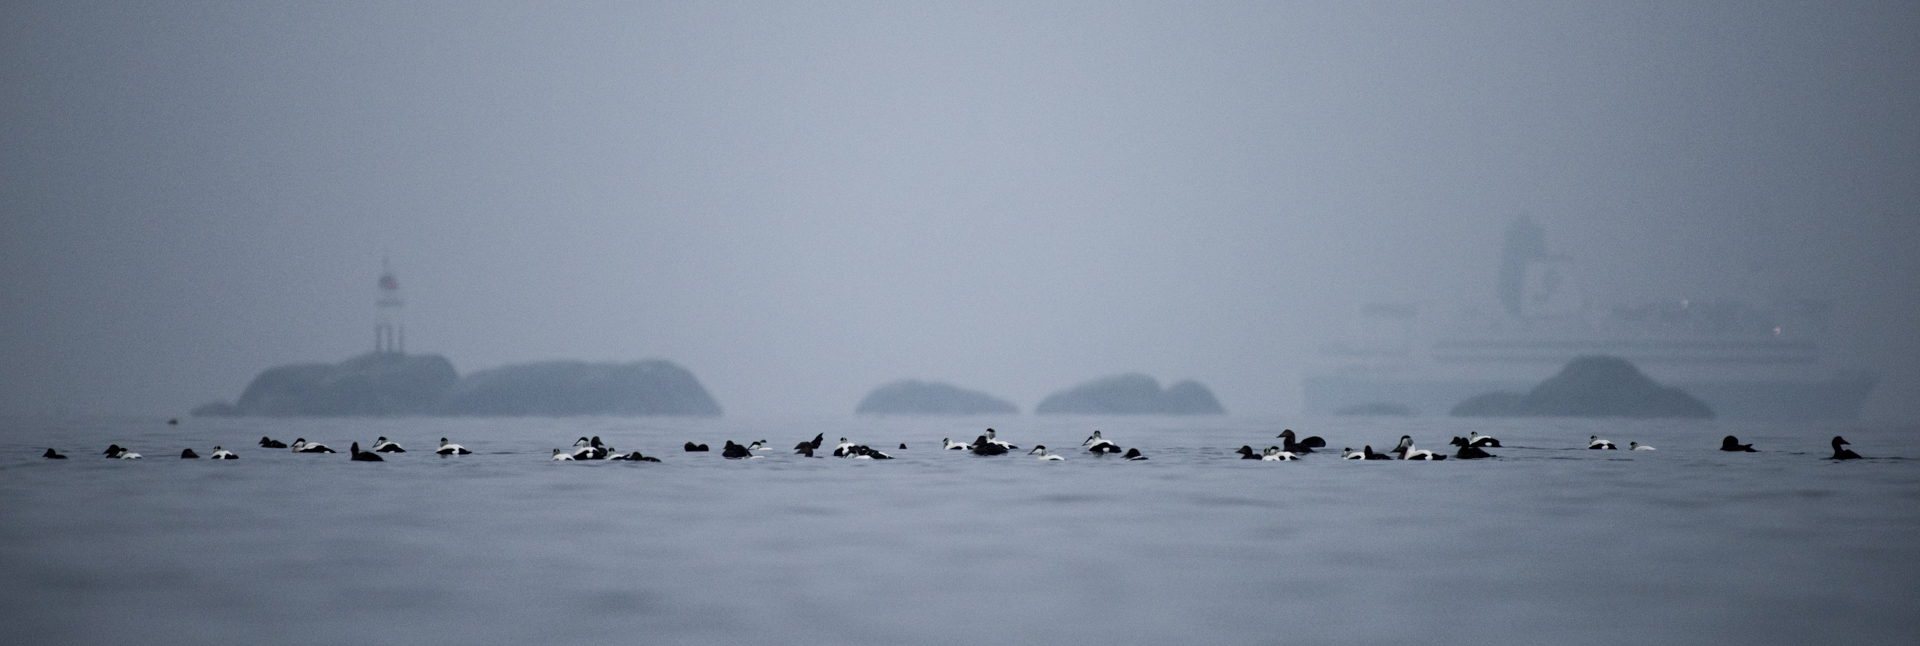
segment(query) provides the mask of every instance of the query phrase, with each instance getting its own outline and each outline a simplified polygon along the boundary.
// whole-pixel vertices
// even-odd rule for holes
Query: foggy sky
[[[1920,419],[1920,9],[1911,3],[892,3],[109,3],[23,2],[0,9],[0,413],[113,412],[177,414],[205,401],[232,400],[258,370],[280,363],[339,360],[371,349],[376,276],[389,255],[406,290],[408,350],[445,353],[462,373],[519,361],[669,359],[694,371],[730,415],[846,414],[870,388],[901,377],[946,381],[1032,406],[1050,391],[1125,370],[1206,383],[1233,414],[1296,413],[1304,362],[1366,302],[1491,303],[1502,228],[1521,213],[1537,218],[1553,247],[1576,258],[1592,298],[1609,299],[1829,297],[1837,300],[1831,367],[1880,371],[1868,419]]]

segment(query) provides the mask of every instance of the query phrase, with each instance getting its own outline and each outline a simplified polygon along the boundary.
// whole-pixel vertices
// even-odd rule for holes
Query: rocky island
[[[1458,417],[1518,417],[1541,416],[1661,418],[1712,418],[1715,414],[1704,402],[1679,389],[1663,386],[1646,376],[1628,361],[1613,356],[1587,356],[1574,359],[1556,375],[1544,381],[1527,393],[1495,392],[1472,397],[1456,405],[1449,414]]]
[[[251,381],[236,403],[214,402],[192,410],[195,416],[323,417],[425,415],[496,416],[653,415],[720,416],[719,406],[688,370],[661,359],[624,364],[559,361],[504,366],[459,377],[449,360],[436,354],[412,355],[394,352],[374,352],[334,364],[298,364],[268,368]]]
[[[1014,404],[981,392],[964,389],[945,383],[919,381],[910,379],[888,383],[875,389],[858,403],[855,413],[866,415],[924,415],[928,416],[949,415],[1016,414],[1020,411]]]
[[[1036,406],[1035,414],[1139,414],[1184,415],[1225,414],[1224,409],[1206,387],[1192,380],[1178,382],[1163,390],[1154,378],[1144,374],[1132,373],[1097,379],[1049,395]]]

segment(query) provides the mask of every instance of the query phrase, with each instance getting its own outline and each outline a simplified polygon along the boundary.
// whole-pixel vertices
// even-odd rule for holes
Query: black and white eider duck
[[[748,446],[748,450],[753,451],[757,451],[770,450],[770,447],[766,445],[766,439],[751,442]]]
[[[594,436],[590,439],[583,437],[576,441],[573,456],[576,460],[593,460],[604,459],[613,452],[613,447],[604,444],[599,436]]]
[[[467,455],[473,452],[458,444],[449,443],[448,438],[442,437],[440,441],[436,454],[441,455]]]
[[[707,444],[696,444],[690,441],[684,444],[683,450],[686,452],[706,452],[710,450]]]
[[[315,443],[310,443],[301,438],[296,438],[295,442],[288,446],[293,452],[300,453],[337,453],[323,444]]]
[[[52,448],[48,448],[42,457],[46,459],[68,459],[68,457],[57,452]]]
[[[1403,435],[1398,444],[1392,452],[1398,454],[1400,460],[1443,460],[1447,456],[1434,453],[1433,451],[1416,449],[1409,435]]]
[[[351,461],[385,461],[378,454],[371,452],[362,452],[356,441],[350,444]]]
[[[1104,455],[1109,454],[1122,453],[1122,448],[1111,442],[1104,441],[1093,444],[1088,450],[1097,455]]]
[[[1287,453],[1300,454],[1311,453],[1314,448],[1323,448],[1327,445],[1324,440],[1318,436],[1310,436],[1302,440],[1296,441],[1296,434],[1290,429],[1285,429],[1276,437],[1283,440],[1282,451]]]
[[[555,448],[553,451],[552,457],[549,459],[556,461],[572,461],[575,459],[569,450]]]
[[[607,459],[617,461],[624,461],[661,462],[658,458],[647,456],[638,451],[633,451],[628,453],[612,455]]]
[[[1492,447],[1497,448],[1501,447],[1499,441],[1489,436],[1480,435],[1476,432],[1470,432],[1469,436],[1465,437],[1455,437],[1450,441],[1450,445],[1463,447],[1484,448]]]
[[[1101,431],[1095,430],[1082,444],[1097,453],[1112,452],[1118,452],[1118,446],[1113,446],[1113,451],[1104,451],[1099,448],[1102,444],[1109,445],[1113,444],[1102,437]]]
[[[1341,459],[1348,460],[1360,460],[1365,458],[1363,453],[1354,451],[1349,447],[1344,447],[1342,452]]]
[[[1283,450],[1281,447],[1270,447],[1262,452],[1261,461],[1291,461],[1296,460],[1298,456],[1292,452]]]
[[[1034,449],[1029,452],[1029,455],[1037,455],[1039,460],[1048,461],[1064,461],[1063,457],[1049,453],[1044,445],[1036,445]]]
[[[1607,440],[1600,439],[1595,436],[1590,436],[1589,443],[1586,449],[1599,450],[1613,450],[1617,448],[1613,443]]]
[[[220,446],[216,446],[213,453],[209,457],[209,459],[220,460],[229,460],[238,459],[238,456],[230,451],[225,450]]]
[[[180,456],[181,459],[199,459],[200,456],[191,448],[185,448],[182,452]]]
[[[1136,448],[1132,448],[1127,450],[1123,457],[1129,461],[1141,461],[1150,459],[1145,456]]]
[[[846,457],[850,457],[854,459],[894,459],[893,457],[880,451],[871,448],[865,445],[856,445],[847,449],[847,453]]]
[[[289,448],[286,443],[271,439],[271,437],[263,436],[258,445],[263,448]]]
[[[1640,445],[1635,441],[1630,441],[1630,446],[1629,450],[1636,451],[1650,451],[1657,450],[1653,447],[1644,445]]]
[[[384,436],[380,436],[372,446],[371,452],[384,453],[392,453],[405,452],[404,448]]]
[[[989,456],[1003,455],[1007,453],[1008,449],[1001,445],[988,442],[985,435],[982,435],[977,438],[975,443],[970,446],[970,450],[974,455]]]
[[[1831,445],[1834,451],[1834,453],[1831,459],[1836,460],[1861,459],[1863,457],[1851,450],[1841,448],[1841,446],[1851,444],[1839,436],[1835,436],[1831,441]]]
[[[836,457],[843,457],[846,455],[846,451],[854,446],[856,446],[845,437],[841,437],[833,452]]]
[[[105,457],[112,459],[141,459],[142,456],[116,444],[112,444],[105,452]]]
[[[1749,444],[1739,444],[1735,436],[1729,435],[1724,437],[1719,450],[1733,452],[1758,452]]]
[[[986,442],[996,444],[1008,450],[1017,450],[1018,447],[997,439],[996,431],[992,428],[987,428],[985,434]]]
[[[970,445],[962,443],[954,442],[949,438],[943,438],[943,450],[966,450],[970,448]]]

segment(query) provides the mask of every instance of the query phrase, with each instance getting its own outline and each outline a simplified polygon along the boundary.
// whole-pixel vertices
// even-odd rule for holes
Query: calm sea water
[[[312,420],[0,419],[0,622],[9,644],[601,644],[1335,643],[1340,644],[1911,643],[1920,632],[1920,459],[1829,462],[1828,438],[1843,433],[1863,455],[1920,458],[1920,427],[1599,420],[1104,418],[999,418]],[[1266,447],[1283,426],[1344,446],[1388,448],[1404,433],[1434,450],[1471,429],[1503,439],[1497,461],[1349,462],[1318,454],[1290,464],[1243,461],[1228,453],[1243,444]],[[781,450],[821,432],[889,449],[896,461],[805,459],[777,449],[756,460],[722,460],[720,444],[765,439]],[[940,437],[971,438],[990,425],[1022,448],[1044,443],[1070,459],[1049,464],[1019,455],[985,458],[939,450]],[[550,451],[586,434],[664,459],[662,463],[550,463]],[[1090,457],[1075,448],[1094,429],[1152,457],[1143,463]],[[410,448],[378,464],[349,462],[345,446],[386,435]],[[310,456],[256,447],[259,436],[323,441],[344,453]],[[1586,437],[1655,445],[1655,452],[1584,451]],[[182,447],[208,454],[216,443],[240,453],[241,461],[179,460]],[[444,459],[428,451],[444,435],[477,453]],[[1714,449],[1731,432],[1764,452],[1734,455]],[[109,442],[144,453],[143,461],[102,459]],[[681,453],[687,439],[714,445],[715,453]],[[49,446],[72,459],[42,460]]]

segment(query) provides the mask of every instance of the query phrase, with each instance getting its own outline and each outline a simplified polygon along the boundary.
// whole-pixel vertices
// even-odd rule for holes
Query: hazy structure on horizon
[[[389,260],[383,257],[382,262],[382,273],[378,281],[379,295],[376,301],[377,315],[375,330],[375,353],[405,354],[405,336],[403,316],[404,301],[400,292],[400,287]]]

